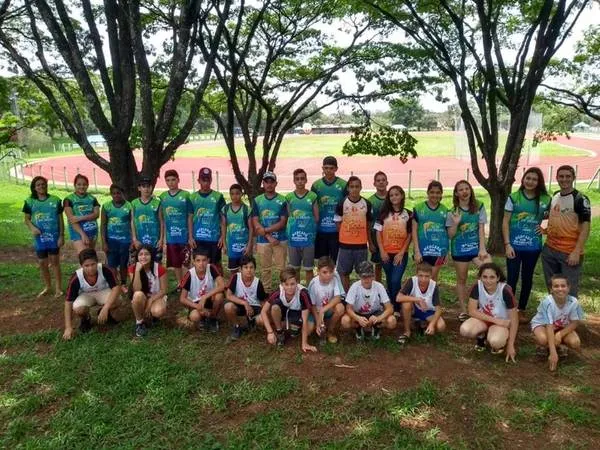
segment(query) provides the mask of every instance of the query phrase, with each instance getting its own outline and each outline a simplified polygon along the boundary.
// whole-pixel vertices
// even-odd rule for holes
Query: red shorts
[[[167,244],[167,267],[186,267],[189,265],[190,257],[190,250],[188,244]]]

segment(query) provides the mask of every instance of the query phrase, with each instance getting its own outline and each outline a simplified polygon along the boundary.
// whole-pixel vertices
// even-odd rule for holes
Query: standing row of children
[[[112,200],[102,206],[101,232],[109,266],[120,270],[120,283],[126,283],[130,245],[137,249],[136,264],[129,267],[130,291],[136,322],[136,335],[145,335],[144,316],[160,317],[166,309],[166,273],[160,264],[163,242],[167,241],[167,266],[173,267],[182,288],[181,301],[190,311],[189,319],[212,330],[218,330],[217,316],[226,294],[225,314],[234,324],[231,337],[238,338],[243,330],[236,317],[257,318],[249,322],[265,326],[269,343],[283,342],[282,327],[292,332],[301,327],[303,350],[313,350],[306,339],[313,330],[335,343],[337,324],[357,330],[357,339],[363,339],[365,330],[377,339],[380,327],[395,328],[395,311],[403,316],[404,332],[397,340],[403,345],[411,336],[411,319],[416,318],[429,335],[444,330],[436,279],[450,249],[456,270],[462,334],[477,338],[480,349],[485,338],[495,352],[506,347],[507,359],[515,357],[514,342],[519,321],[512,294],[520,266],[509,263],[519,249],[523,267],[520,311],[524,311],[531,287],[533,272],[525,262],[527,250],[540,252],[539,227],[550,206],[541,171],[534,167],[525,172],[520,189],[507,200],[505,223],[509,276],[513,275],[513,290],[504,284],[502,271],[490,262],[485,247],[485,208],[465,179],[455,184],[452,211],[441,204],[442,184],[433,181],[427,188],[428,198],[411,212],[404,208],[405,194],[400,186],[387,187],[387,176],[380,171],[373,177],[377,192],[367,200],[361,197],[361,180],[351,176],[347,183],[336,176],[337,162],[332,156],[323,160],[323,177],[306,190],[307,176],[303,169],[294,170],[295,191],[285,197],[276,193],[277,175],[267,171],[263,177],[264,193],[255,199],[251,209],[241,202],[242,190],[238,184],[230,187],[231,203],[226,204],[221,194],[211,189],[212,173],[209,168],[200,169],[200,191],[190,194],[178,189],[179,175],[171,170],[164,174],[169,190],[154,198],[150,179],[140,179],[140,197],[129,204],[118,186],[111,186]],[[49,291],[48,259],[53,265],[60,295],[60,269],[57,257],[63,236],[61,200],[47,194],[47,180],[37,176],[32,182],[32,195],[25,205],[26,222],[33,232],[45,288],[41,295]],[[552,332],[540,333],[540,320],[532,321],[537,342],[555,350],[560,342],[575,345],[578,341],[574,328],[583,315],[574,295],[558,299],[554,283],[574,287],[569,277],[545,273],[551,281],[551,295],[541,303],[539,313],[552,320]],[[63,204],[76,250],[95,247],[99,204],[87,191],[88,180],[82,174],[75,178],[75,193],[68,196]],[[85,285],[84,256],[80,253],[81,270],[71,278],[67,301]],[[411,241],[418,272],[401,287]],[[470,292],[466,289],[468,267],[472,261],[480,266],[479,280]],[[232,277],[227,289],[220,273],[221,251],[226,252]],[[252,257],[254,234],[262,271],[260,280],[254,278],[255,263]],[[281,285],[269,296],[273,264],[280,272]],[[296,269],[305,271],[309,290],[303,290]],[[354,269],[362,279],[349,287],[349,276]],[[189,249],[194,250],[194,267],[187,272]],[[318,258],[318,277],[312,281],[314,258]],[[387,290],[380,284],[382,267],[386,273]],[[287,252],[292,270],[285,269]],[[89,328],[86,312],[82,328]],[[369,249],[375,268],[367,261]]]

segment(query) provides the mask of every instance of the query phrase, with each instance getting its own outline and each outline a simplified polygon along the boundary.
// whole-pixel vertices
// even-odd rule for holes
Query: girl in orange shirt
[[[400,304],[396,302],[396,297],[401,287],[401,283],[408,259],[408,248],[411,238],[411,227],[412,213],[404,208],[405,202],[405,191],[399,186],[392,186],[388,191],[380,215],[376,220],[375,225],[377,244],[380,252],[382,263],[386,276],[388,294],[395,309],[400,310]]]

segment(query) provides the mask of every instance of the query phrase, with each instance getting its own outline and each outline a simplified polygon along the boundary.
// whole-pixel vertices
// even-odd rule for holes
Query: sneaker
[[[232,329],[231,335],[230,336],[232,340],[238,340],[242,335],[242,330],[240,326],[239,325],[235,325]]]
[[[143,322],[135,325],[135,336],[139,338],[143,337],[147,334],[147,330],[146,327]]]
[[[377,327],[373,327],[371,330],[371,338],[374,340],[379,340],[380,338],[380,329]]]
[[[544,359],[548,357],[549,351],[547,347],[543,346],[537,346],[536,349],[536,357],[541,358],[539,359]]]
[[[290,333],[290,337],[295,338],[300,334],[300,328],[299,326],[294,324],[290,324],[289,331]]]
[[[115,325],[119,324],[119,320],[118,322],[109,312],[106,324],[109,325]]]
[[[359,328],[355,333],[356,340],[359,342],[364,342],[365,338],[364,328]]]
[[[480,352],[485,350],[485,336],[477,336],[475,350]]]
[[[208,330],[208,318],[204,318],[204,317],[198,321],[196,326],[199,331],[203,331]]]
[[[564,345],[559,345],[557,349],[557,353],[559,358],[562,359],[566,358],[568,355],[568,347]]]
[[[276,331],[277,341],[277,346],[280,347],[284,346],[285,342],[285,332],[282,330],[278,330]]]
[[[218,319],[215,318],[211,318],[207,320],[208,326],[208,330],[212,333],[218,333],[218,332],[220,328],[219,324]]]
[[[79,330],[81,333],[85,333],[89,332],[92,328],[92,325],[91,318],[89,315],[81,319],[79,326]]]

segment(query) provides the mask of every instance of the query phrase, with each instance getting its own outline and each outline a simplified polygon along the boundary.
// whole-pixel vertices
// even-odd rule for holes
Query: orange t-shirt
[[[566,195],[562,195],[558,191],[552,198],[549,213],[546,245],[550,248],[565,253],[571,253],[575,248],[580,232],[578,224],[591,221],[591,208],[589,200],[586,196],[576,190]]]
[[[369,201],[361,197],[358,201],[355,202],[346,197],[337,205],[334,221],[342,223],[339,230],[339,238],[340,248],[363,248],[367,246],[368,240],[367,236],[369,224],[372,220],[372,207]]]
[[[373,228],[382,234],[382,239],[383,249],[386,253],[395,254],[400,252],[405,245],[410,236],[410,230],[412,215],[408,210],[405,209],[400,212],[395,212],[389,213],[382,221],[381,219],[377,220]]]

